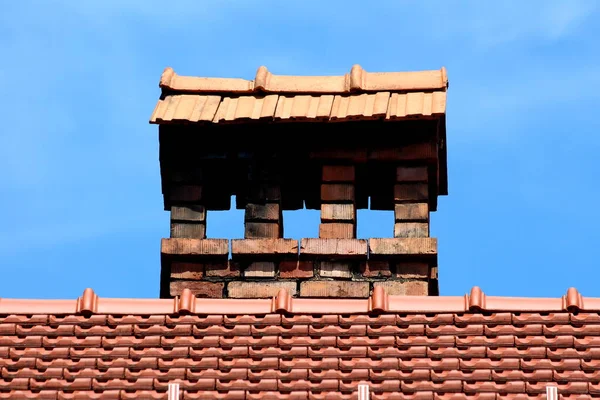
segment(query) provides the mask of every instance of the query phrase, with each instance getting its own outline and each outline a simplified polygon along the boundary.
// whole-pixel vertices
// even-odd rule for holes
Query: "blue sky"
[[[116,1],[28,1],[4,3],[0,19],[0,108],[3,119],[0,167],[3,173],[0,219],[0,298],[75,298],[88,286],[104,297],[158,297],[160,238],[169,236],[169,215],[162,208],[159,171],[157,127],[147,122],[159,95],[158,82],[164,67],[172,66],[178,74],[251,78],[261,64],[276,74],[314,75],[345,74],[355,62],[372,72],[447,68],[450,84],[448,102],[449,196],[440,197],[438,211],[432,214],[432,236],[438,238],[441,295],[462,295],[478,284],[488,295],[525,296],[561,296],[573,285],[585,296],[599,296],[598,226],[600,219],[598,178],[600,73],[600,3],[594,1],[454,2],[379,1],[375,2],[337,1],[129,1],[124,5]],[[207,231],[210,237],[243,237],[242,211],[210,212]],[[391,212],[362,211],[359,215],[359,237],[389,237],[393,228]],[[286,237],[317,237],[319,212],[298,211],[285,214]]]

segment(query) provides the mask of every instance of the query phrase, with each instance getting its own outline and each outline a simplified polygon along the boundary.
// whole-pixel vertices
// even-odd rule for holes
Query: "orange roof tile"
[[[179,383],[183,399],[300,399],[356,400],[358,385],[368,384],[371,399],[458,400],[544,400],[547,386],[556,386],[563,400],[593,400],[600,394],[600,299],[581,296],[574,288],[561,298],[536,299],[487,296],[476,287],[469,295],[452,297],[413,297],[387,296],[380,287],[366,300],[293,299],[284,291],[271,300],[197,299],[188,291],[174,299],[104,299],[87,288],[78,300],[28,300],[0,299],[0,399],[166,399],[169,383]]]
[[[254,80],[179,76],[170,68],[165,69],[159,83],[164,93],[156,106],[149,122],[158,124],[182,122],[240,122],[250,120],[280,121],[284,120],[313,121],[336,121],[358,119],[378,119],[393,120],[413,118],[437,118],[445,114],[448,82],[445,69],[432,71],[368,73],[356,64],[348,75],[340,76],[280,76],[271,74],[265,67],[260,67]]]

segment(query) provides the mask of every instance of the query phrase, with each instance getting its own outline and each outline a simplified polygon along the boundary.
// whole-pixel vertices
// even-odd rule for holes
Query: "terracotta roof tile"
[[[163,120],[174,121],[184,121],[197,122],[204,121],[208,122],[212,121],[219,107],[221,100],[221,96],[211,96],[201,95],[197,96],[181,95],[173,95],[165,98],[165,100],[157,102],[157,107],[154,113],[156,115],[161,115]]]
[[[331,121],[342,121],[356,119],[379,119],[394,120],[410,118],[436,118],[445,114],[448,82],[445,69],[431,71],[368,73],[356,64],[349,73],[343,76],[280,76],[271,74],[265,67],[260,67],[254,80],[179,76],[170,68],[165,69],[160,82],[163,93],[150,119],[150,123],[205,122],[242,122],[248,120],[282,121],[287,120],[308,121],[312,120]]]
[[[323,95],[319,96],[311,95],[283,95],[278,98],[277,106],[274,117],[275,120],[326,120],[330,117],[335,95]]]
[[[272,119],[275,113],[278,97],[277,95],[268,95],[266,96],[252,96],[230,97],[223,97],[218,107],[216,114],[213,119],[213,122],[231,121],[238,120],[247,120]]]
[[[77,398],[138,399],[165,399],[169,383],[179,383],[183,399],[356,399],[359,384],[368,384],[372,399],[464,400],[545,399],[546,386],[555,385],[563,399],[592,400],[600,394],[600,299],[581,296],[575,289],[569,289],[564,297],[542,299],[487,296],[476,287],[468,295],[452,297],[389,296],[379,287],[369,299],[359,300],[292,298],[283,290],[273,299],[248,300],[195,298],[188,290],[175,299],[106,299],[98,296],[89,288],[76,300],[34,300],[0,299],[0,398],[73,399]]]
[[[163,89],[181,92],[207,93],[212,92],[247,93],[321,93],[338,94],[363,91],[367,92],[390,91],[421,91],[444,90],[448,87],[448,80],[445,68],[438,70],[407,72],[390,72],[370,73],[366,71],[359,65],[354,65],[349,73],[342,76],[288,76],[274,75],[264,66],[259,67],[254,80],[249,80],[233,78],[213,78],[182,76],[176,74],[172,68],[167,67],[162,74],[159,86]]]

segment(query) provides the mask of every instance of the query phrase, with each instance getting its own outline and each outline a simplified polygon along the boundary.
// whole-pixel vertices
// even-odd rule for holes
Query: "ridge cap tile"
[[[194,297],[189,290],[172,299],[126,298],[104,298],[99,296],[90,288],[85,289],[82,296],[72,300],[16,299],[0,298],[0,315],[38,314],[79,315],[156,315],[179,315],[191,314],[208,315],[231,314],[267,314],[276,313],[299,314],[353,314],[388,313],[467,313],[490,312],[600,312],[600,298],[589,298],[582,296],[575,288],[570,288],[565,296],[554,298],[515,297],[488,296],[476,286],[469,293],[462,296],[403,296],[387,294],[382,286],[366,299],[293,298],[286,289],[281,289],[277,295],[269,299],[215,299]]]
[[[446,91],[449,85],[446,68],[442,67],[438,70],[401,71],[393,72],[368,72],[356,63],[347,74],[341,75],[277,75],[272,73],[264,66],[259,67],[253,80],[240,78],[206,77],[178,75],[170,66],[164,69],[159,82],[159,88],[171,92],[248,94],[255,93],[282,93],[345,94],[359,92],[401,91]]]

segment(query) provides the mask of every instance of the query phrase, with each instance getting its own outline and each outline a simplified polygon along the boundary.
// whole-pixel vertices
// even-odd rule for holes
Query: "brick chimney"
[[[171,215],[170,238],[161,239],[161,298],[176,296],[187,288],[200,297],[256,298],[274,296],[282,287],[296,297],[324,297],[367,298],[375,286],[383,286],[390,295],[438,295],[437,264],[437,240],[429,235],[429,213],[436,210],[438,195],[447,195],[445,109],[448,83],[445,69],[430,71],[369,73],[356,64],[347,75],[317,77],[272,75],[264,66],[259,68],[254,80],[178,76],[170,67],[165,70],[160,81],[162,94],[149,122],[159,125],[161,179],[165,208]],[[206,238],[207,214],[214,210],[229,210],[233,194],[236,198],[236,208],[245,210],[245,239]],[[320,210],[319,238],[286,239],[283,227],[283,210],[299,210],[304,208]],[[357,209],[394,210],[394,219],[389,221],[389,238],[356,239]]]

